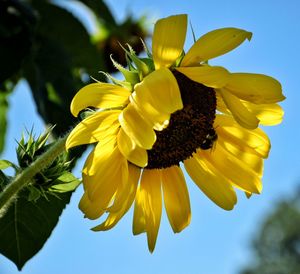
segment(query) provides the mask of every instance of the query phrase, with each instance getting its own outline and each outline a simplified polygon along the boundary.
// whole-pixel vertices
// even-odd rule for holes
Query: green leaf
[[[74,176],[71,172],[65,172],[55,180],[54,185],[49,189],[50,191],[62,193],[72,191],[76,189],[81,182],[81,181]]]
[[[39,34],[48,40],[52,40],[63,47],[64,51],[68,53],[73,65],[91,70],[97,73],[98,70],[103,68],[101,64],[103,64],[102,55],[97,49],[95,45],[92,44],[90,36],[83,24],[74,16],[68,11],[47,1],[34,0],[32,1],[34,8],[36,8],[40,15],[40,19],[37,30]],[[60,68],[59,67],[61,59],[54,59],[58,66],[53,67],[53,73],[59,73],[55,70]]]
[[[5,160],[0,160],[0,170],[3,170],[7,168],[15,166],[12,164],[14,163],[9,162],[11,161]]]
[[[61,214],[66,205],[70,202],[71,193],[58,193],[55,195],[48,195],[47,198],[42,196],[35,202],[29,202],[27,199],[29,194],[28,190],[24,190],[8,209],[4,216],[0,218],[0,252],[15,263],[19,270],[21,270],[25,263],[37,253],[43,246],[51,234],[58,221]]]

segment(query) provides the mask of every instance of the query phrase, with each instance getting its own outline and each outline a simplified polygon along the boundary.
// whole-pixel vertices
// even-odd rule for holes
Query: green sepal
[[[183,58],[184,58],[185,54],[185,53],[186,52],[182,51],[181,55],[177,58],[174,65],[175,67],[179,67]]]
[[[105,72],[100,71],[100,73],[104,74],[108,79],[109,80],[113,82],[115,84],[123,87],[131,91],[133,90],[133,87],[130,82],[124,81],[119,80],[109,74]]]
[[[82,121],[83,120],[92,115],[95,113],[95,109],[87,108],[85,109],[81,111],[80,110],[79,117]]]
[[[153,59],[152,53],[151,53],[143,39],[140,39],[143,46],[144,50],[146,53],[148,57],[148,58]]]
[[[112,62],[116,69],[120,71],[123,75],[124,76],[126,81],[132,84],[132,86],[139,82],[139,75],[137,71],[129,70],[126,69],[121,65],[115,61],[112,57],[112,55],[110,55],[110,58]]]
[[[144,63],[141,59],[137,57],[134,51],[130,45],[128,44],[127,44],[129,51],[121,45],[120,46],[122,47],[126,54],[129,58],[135,65],[137,69],[139,72],[140,80],[141,80],[147,75],[151,72],[149,68],[146,63]]]
[[[153,72],[155,69],[154,63],[152,58],[141,58],[142,61],[147,65],[150,70],[150,72]]]
[[[129,55],[125,54],[125,58],[126,58],[127,65],[130,71],[137,71],[136,67],[132,64],[132,62],[128,56]]]
[[[128,43],[127,45],[129,49],[129,53],[126,49],[126,52],[131,60],[133,61],[136,66],[138,70],[142,75],[142,77],[141,79],[147,75],[151,72],[149,68],[146,63],[141,60],[141,59],[137,57],[134,51],[130,45]]]

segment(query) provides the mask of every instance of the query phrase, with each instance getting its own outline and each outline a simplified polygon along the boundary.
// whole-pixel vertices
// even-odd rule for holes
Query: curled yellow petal
[[[84,213],[85,217],[86,217],[92,220],[96,219],[103,215],[105,212],[105,210],[104,209],[99,207],[97,203],[97,201],[92,202],[89,198],[87,192],[85,192],[81,199],[79,203],[79,209]]]
[[[126,159],[119,151],[116,146],[109,159],[104,162],[102,161],[98,161],[97,164],[98,169],[96,171],[94,175],[87,175],[83,174],[83,180],[85,181],[85,185],[87,185],[87,190],[90,201],[98,200],[98,206],[103,209],[106,209],[117,190],[120,185],[125,185],[128,179],[128,163]],[[96,161],[99,159],[95,159]]]
[[[246,39],[251,40],[252,33],[241,29],[233,28],[222,28],[209,32],[198,39],[196,42],[190,49],[184,57],[181,63],[181,66],[191,66],[198,63],[202,62],[224,54],[232,50],[241,44]]]
[[[189,67],[179,67],[175,69],[180,72],[186,76],[190,79],[194,81],[202,84],[209,87],[216,88],[220,88],[226,85],[230,74],[225,68],[217,66],[211,66],[205,65],[207,66]]]
[[[262,188],[261,180],[257,174],[246,164],[233,154],[227,150],[223,148],[221,140],[218,140],[213,151],[204,151],[199,150],[198,154],[201,158],[205,159],[221,173],[225,177],[232,183],[236,185],[245,191],[248,191],[254,193],[260,193]]]
[[[254,149],[248,149],[250,148],[246,146],[244,147],[240,146],[235,143],[231,142],[230,138],[228,139],[226,135],[223,134],[223,131],[216,129],[218,136],[218,144],[222,145],[222,146],[228,153],[232,154],[237,158],[247,165],[249,168],[255,172],[257,176],[261,179],[263,174],[263,158],[259,155],[252,150]]]
[[[225,115],[217,115],[215,120],[214,125],[218,134],[222,134],[223,138],[226,136],[227,141],[238,146],[242,149],[247,149],[259,155],[263,158],[267,158],[271,147],[269,138],[263,131],[262,129],[258,128],[253,130],[249,130],[243,127],[239,126],[231,116]]]
[[[156,140],[156,135],[152,127],[139,113],[131,102],[122,112],[119,117],[119,121],[122,128],[125,132],[136,144],[142,148],[147,149],[151,149]]]
[[[115,110],[113,111],[106,111],[98,112],[88,117],[79,123],[72,131],[69,135],[66,142],[66,149],[70,149],[72,147],[84,144],[89,144],[102,141],[110,136],[116,135],[118,129],[120,125],[118,119],[118,117],[121,111]]]
[[[118,146],[118,147],[121,153],[125,156],[128,161],[140,167],[144,167],[146,166],[148,162],[148,158],[147,151],[144,149],[136,145],[134,141],[126,134],[122,128],[119,131],[117,138]]]
[[[152,47],[154,63],[155,63],[155,68],[158,69],[162,67],[167,67],[171,66],[182,53],[185,40],[186,33],[187,27],[187,15],[181,14],[183,15],[176,15],[161,19],[156,22],[154,29]]]
[[[128,167],[128,180],[125,186],[125,188],[121,186],[118,190],[112,206],[106,210],[110,213],[109,214],[104,222],[97,226],[92,229],[94,231],[105,231],[110,229],[116,225],[123,216],[124,216],[131,206],[134,200],[136,192],[140,174],[140,169],[134,166],[129,164]]]
[[[97,172],[98,168],[98,164],[102,162],[110,161],[110,159],[112,155],[116,148],[116,141],[117,135],[112,135],[114,136],[108,136],[96,145],[87,158],[84,165],[82,172],[86,175],[92,176],[93,175]],[[85,183],[83,180],[84,185],[85,187]]]
[[[145,105],[149,104],[157,110],[157,111],[170,114],[178,110],[183,108],[183,105],[179,88],[176,79],[169,69],[162,68],[153,72],[143,79],[143,81],[135,86],[135,100],[138,106],[148,112],[149,116],[151,116],[151,112],[147,108]]]
[[[107,83],[94,83],[86,86],[79,90],[74,97],[72,101],[70,106],[71,112],[74,116],[78,115],[80,111],[88,107],[93,107],[101,109],[104,108],[111,108],[115,107],[124,106],[128,104],[128,99],[130,95],[130,91],[126,89],[116,85]]]
[[[161,131],[166,128],[169,124],[169,122],[171,115],[170,113],[166,113],[153,107],[149,102],[144,102],[142,105],[141,103],[137,104],[136,93],[137,92],[133,92],[131,98],[131,104],[133,104],[136,109],[141,117],[143,117],[153,128],[154,129],[158,131]]]
[[[220,89],[219,92],[221,95],[227,107],[231,112],[236,121],[242,126],[248,129],[254,129],[258,127],[259,121],[255,115],[247,109],[237,97],[232,94],[226,89]]]
[[[260,124],[267,126],[271,126],[279,124],[282,122],[284,114],[282,107],[277,104],[261,104],[259,105],[244,101],[243,104],[260,120]]]

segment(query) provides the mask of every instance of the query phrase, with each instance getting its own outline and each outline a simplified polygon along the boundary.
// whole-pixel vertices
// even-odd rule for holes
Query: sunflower
[[[147,233],[149,251],[154,250],[160,224],[163,201],[170,224],[176,234],[190,224],[191,214],[189,196],[182,167],[201,190],[216,204],[226,210],[231,210],[237,202],[235,188],[244,191],[248,197],[261,192],[262,188],[263,159],[267,158],[270,148],[270,142],[267,135],[259,128],[259,124],[266,125],[275,125],[282,121],[283,111],[277,103],[285,98],[282,94],[281,85],[277,80],[266,75],[243,73],[231,73],[223,67],[209,65],[207,61],[230,51],[251,37],[251,33],[237,28],[225,28],[212,31],[199,38],[185,54],[183,49],[187,26],[187,15],[175,15],[160,20],[155,24],[152,47],[152,53],[145,47],[148,57],[139,59],[130,46],[125,51],[128,62],[128,68],[124,68],[112,59],[113,63],[124,75],[124,82],[107,75],[113,83],[96,82],[83,87],[75,96],[71,104],[71,111],[74,116],[89,114],[71,131],[66,144],[67,149],[84,144],[95,144],[85,163],[82,173],[84,193],[79,206],[88,219],[97,219],[107,212],[106,218],[101,224],[93,228],[94,231],[103,231],[114,227],[134,203],[133,234]]]

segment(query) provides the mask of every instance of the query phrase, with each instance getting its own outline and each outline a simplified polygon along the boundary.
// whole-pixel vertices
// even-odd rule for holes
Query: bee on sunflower
[[[94,231],[103,231],[114,227],[134,203],[133,234],[147,233],[149,251],[154,250],[160,224],[163,201],[170,224],[176,234],[190,224],[191,214],[189,195],[182,167],[201,190],[216,204],[226,210],[231,210],[237,202],[235,188],[245,192],[248,197],[254,193],[259,194],[262,189],[263,159],[267,158],[270,148],[270,140],[258,125],[274,125],[282,122],[283,110],[277,103],[284,100],[280,83],[273,78],[262,74],[240,73],[232,73],[220,66],[209,66],[208,61],[234,49],[247,39],[251,39],[251,33],[237,28],[223,28],[212,31],[199,38],[185,54],[183,49],[187,27],[187,15],[175,15],[157,21],[154,28],[152,47],[152,53],[146,48],[148,58],[139,58],[128,45],[128,50],[124,49],[128,63],[128,68],[122,67],[112,59],[114,64],[124,76],[124,82],[109,76],[113,83],[93,83],[82,88],[75,96],[71,104],[72,115],[77,116],[89,107],[96,110],[73,129],[66,142],[67,149],[84,144],[96,144],[87,159],[82,172],[84,193],[79,206],[87,218],[96,219],[107,213],[106,219],[99,225],[93,228]]]

